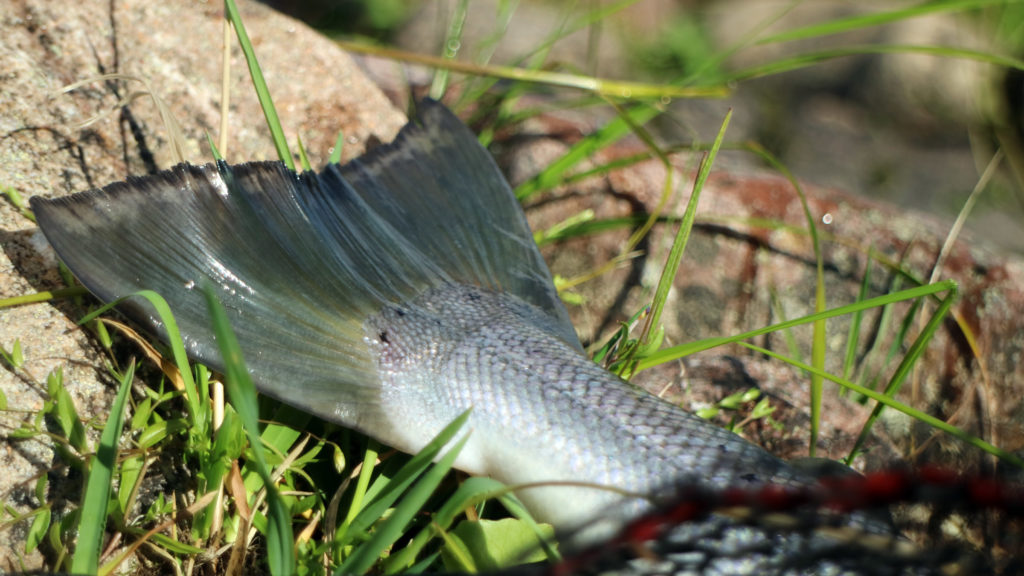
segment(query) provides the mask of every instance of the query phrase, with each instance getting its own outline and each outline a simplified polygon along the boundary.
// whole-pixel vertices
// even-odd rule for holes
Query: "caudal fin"
[[[155,175],[112,184],[102,189],[50,200],[37,197],[30,201],[40,226],[60,257],[88,289],[107,302],[147,288],[160,293],[172,307],[190,356],[217,368],[222,365],[202,294],[195,288],[209,282],[225,306],[260,391],[334,421],[365,430],[377,419],[379,379],[364,341],[364,321],[384,306],[408,302],[427,289],[452,284],[468,284],[511,293],[543,310],[549,320],[545,329],[578,347],[578,341],[531,235],[520,206],[487,151],[454,115],[437,102],[423,101],[416,116],[393,141],[342,167],[331,165],[319,173],[295,174],[276,162],[195,166],[183,164]],[[136,321],[165,337],[159,319],[143,299],[127,300],[121,308]]]

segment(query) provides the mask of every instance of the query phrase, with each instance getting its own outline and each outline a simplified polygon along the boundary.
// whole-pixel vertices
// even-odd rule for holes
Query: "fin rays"
[[[51,200],[31,199],[41,227],[61,258],[90,290],[106,301],[147,288],[161,293],[174,311],[191,355],[216,367],[221,364],[201,293],[193,288],[207,282],[214,285],[228,312],[257,385],[264,392],[329,419],[364,430],[376,414],[379,380],[364,339],[364,321],[385,306],[407,303],[430,288],[453,284],[470,284],[511,293],[543,310],[548,324],[540,328],[580,347],[517,201],[492,160],[468,129],[440,104],[428,100],[421,104],[419,118],[405,127],[394,141],[343,167],[331,165],[319,174],[295,174],[276,162],[195,167],[185,164],[146,178],[133,178],[99,190]],[[132,300],[122,306],[130,317],[164,335],[147,302]]]

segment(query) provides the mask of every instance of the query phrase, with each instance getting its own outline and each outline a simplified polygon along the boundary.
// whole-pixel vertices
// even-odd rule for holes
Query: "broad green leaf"
[[[475,568],[480,571],[496,571],[500,569],[524,563],[544,561],[546,557],[533,531],[522,521],[511,518],[497,520],[462,521],[452,532],[466,547]],[[442,556],[448,569],[457,569],[458,564],[449,564],[450,552],[443,552]],[[548,538],[554,537],[554,530],[550,526],[545,531]]]

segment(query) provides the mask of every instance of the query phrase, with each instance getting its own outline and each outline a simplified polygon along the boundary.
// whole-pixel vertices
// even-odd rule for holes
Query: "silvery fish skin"
[[[189,355],[215,368],[222,365],[198,285],[211,284],[224,304],[260,391],[324,418],[358,430],[405,452],[415,452],[458,415],[470,407],[469,440],[455,466],[511,484],[551,481],[587,482],[637,494],[654,494],[681,478],[716,486],[805,483],[811,481],[764,450],[642,390],[595,365],[583,352],[519,205],[489,154],[458,119],[437,102],[426,101],[395,140],[344,166],[330,166],[319,173],[296,174],[273,162],[236,165],[178,166],[162,173],[63,198],[33,198],[31,205],[49,242],[82,283],[105,302],[148,288],[162,294],[175,313]],[[593,487],[532,487],[516,492],[536,517],[568,531],[590,523],[575,539],[580,543],[605,534],[645,509],[648,501]],[[801,573],[806,568],[779,570],[779,559],[813,539],[772,534],[738,525],[727,529],[721,545],[733,549],[718,573]],[[164,328],[146,300],[129,298],[121,310],[163,338]],[[712,573],[707,555],[688,561],[690,568]]]
[[[385,406],[402,421],[417,421],[428,415],[433,430],[452,420],[465,407],[472,406],[470,442],[459,457],[458,466],[471,473],[492,476],[512,484],[556,480],[588,482],[641,494],[652,494],[682,478],[691,477],[716,487],[805,481],[784,463],[753,444],[661,400],[601,368],[570,345],[540,328],[540,311],[514,297],[462,284],[429,290],[407,306],[387,308],[367,322],[367,335],[385,390],[395,390],[393,401],[386,395]],[[576,488],[531,488],[518,494],[538,517],[562,527],[576,526],[612,508],[623,496],[602,489]],[[633,516],[645,506],[638,499],[621,512]],[[419,431],[414,431],[399,443],[411,445]]]

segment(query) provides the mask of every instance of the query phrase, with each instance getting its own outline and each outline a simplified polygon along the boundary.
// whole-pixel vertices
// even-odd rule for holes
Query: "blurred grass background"
[[[970,60],[907,53],[851,55],[778,74],[732,81],[733,92],[726,100],[677,100],[650,128],[664,144],[714,132],[725,109],[735,110],[729,139],[758,141],[803,180],[877,198],[954,219],[996,149],[1002,146],[1009,160],[976,206],[967,226],[970,233],[1016,252],[1024,252],[1023,146],[1024,72]],[[515,64],[563,26],[585,14],[607,9],[616,12],[556,41],[546,61],[561,70],[613,79],[665,82],[686,78],[697,84],[714,84],[764,65],[801,54],[854,47],[899,45],[956,47],[1012,57],[1024,55],[1024,4],[1017,2],[969,2],[949,10],[951,2],[933,2],[946,8],[908,19],[798,38],[770,39],[778,34],[821,24],[930,5],[922,2],[862,3],[841,1],[785,2],[774,0],[669,0],[556,2],[541,0],[470,0],[458,58],[469,60],[482,51],[492,51],[494,64]],[[266,0],[271,6],[305,21],[333,38],[377,43],[418,53],[439,54],[457,0]],[[725,155],[718,167],[739,170],[753,167],[750,155]],[[495,22],[507,22],[505,33],[495,36]]]

